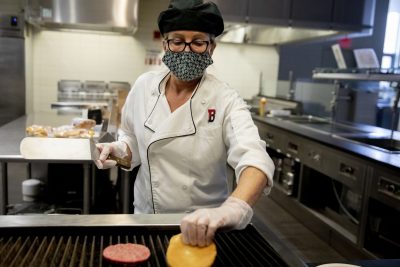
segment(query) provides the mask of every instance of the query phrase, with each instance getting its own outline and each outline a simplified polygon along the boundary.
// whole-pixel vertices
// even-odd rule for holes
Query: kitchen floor
[[[255,213],[253,221],[257,228],[257,223],[263,223],[269,227],[276,235],[289,249],[306,263],[315,263],[338,262],[344,261],[347,259],[340,254],[325,242],[319,238],[312,232],[287,212],[277,203],[268,196],[263,195],[259,200],[254,208]]]

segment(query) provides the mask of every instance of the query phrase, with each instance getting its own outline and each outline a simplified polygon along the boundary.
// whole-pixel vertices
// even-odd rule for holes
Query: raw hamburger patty
[[[135,264],[143,262],[147,260],[150,256],[150,251],[147,247],[143,245],[130,243],[120,244],[111,245],[107,247],[103,250],[103,257],[107,260],[114,263],[123,264]]]

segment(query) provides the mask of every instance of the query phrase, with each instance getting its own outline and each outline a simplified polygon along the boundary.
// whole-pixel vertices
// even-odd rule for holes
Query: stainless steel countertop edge
[[[386,153],[380,150],[369,147],[361,144],[357,144],[344,138],[336,138],[328,133],[322,133],[319,131],[311,129],[307,129],[306,127],[297,126],[295,123],[285,122],[284,120],[280,121],[271,118],[267,118],[261,117],[257,115],[252,115],[253,119],[259,122],[279,128],[309,139],[325,144],[361,157],[365,159],[373,161],[377,163],[396,168],[400,168],[400,154],[390,153]]]
[[[31,227],[68,227],[72,226],[75,227],[85,227],[108,226],[144,226],[148,225],[154,226],[179,225],[182,217],[186,214],[112,214],[90,215],[73,215],[57,214],[45,215],[41,214],[37,215],[4,215],[0,216],[0,228]]]

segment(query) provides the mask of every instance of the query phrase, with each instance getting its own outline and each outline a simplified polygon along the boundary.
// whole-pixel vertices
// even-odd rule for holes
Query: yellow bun
[[[204,247],[200,247],[188,245],[184,244],[181,237],[183,235],[179,234],[173,236],[170,241],[167,251],[167,261],[170,267],[207,267],[212,266],[213,263],[217,254],[216,244],[213,242],[208,246]]]

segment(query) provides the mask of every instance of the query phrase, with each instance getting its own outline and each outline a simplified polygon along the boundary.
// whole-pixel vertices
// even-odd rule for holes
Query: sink
[[[327,120],[322,118],[316,117],[310,115],[306,116],[298,115],[292,115],[290,116],[280,116],[276,117],[277,119],[282,120],[288,121],[296,123],[301,123],[301,124],[305,123],[310,124],[329,124],[331,123]]]
[[[379,148],[383,150],[394,153],[400,153],[400,140],[396,140],[387,138],[376,138],[356,137],[348,137],[345,139],[348,139],[354,141],[371,146]]]
[[[364,131],[357,127],[352,126],[341,123],[335,123],[323,118],[311,116],[289,116],[285,117],[281,117],[278,119],[282,120],[295,123],[302,127],[310,128],[313,130],[318,131],[322,133],[329,134],[348,134],[360,136],[358,135],[362,134],[366,134],[369,132]]]

